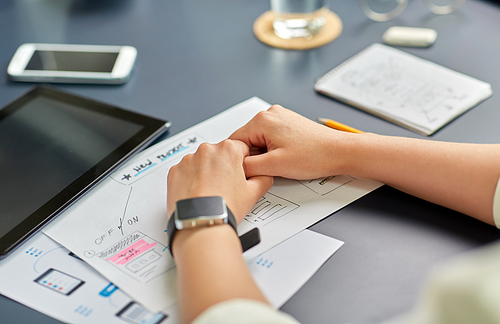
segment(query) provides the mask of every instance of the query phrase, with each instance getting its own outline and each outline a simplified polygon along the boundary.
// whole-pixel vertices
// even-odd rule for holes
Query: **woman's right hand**
[[[347,144],[360,134],[355,134],[338,131],[312,121],[294,112],[277,105],[273,105],[266,111],[258,113],[251,121],[231,135],[230,139],[239,140],[247,144],[254,152],[256,147],[265,153],[247,156],[244,161],[247,177],[260,175],[275,176],[297,179],[309,179],[338,174],[342,174],[347,152]]]

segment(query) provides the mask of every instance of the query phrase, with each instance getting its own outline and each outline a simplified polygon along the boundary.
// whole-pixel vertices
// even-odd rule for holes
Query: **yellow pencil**
[[[318,121],[323,124],[334,129],[348,132],[357,133],[364,133],[361,131],[356,129],[338,122],[329,119],[323,118],[318,118]]]

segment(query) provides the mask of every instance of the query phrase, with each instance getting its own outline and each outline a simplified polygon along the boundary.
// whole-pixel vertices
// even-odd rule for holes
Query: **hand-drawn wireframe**
[[[246,216],[244,219],[248,222],[254,224],[267,224],[287,214],[300,207],[300,205],[296,203],[272,193],[269,192],[259,199],[251,211]],[[340,176],[332,176],[310,180],[295,180],[317,195],[324,196],[349,183],[356,180],[353,176],[342,175]]]
[[[147,282],[175,267],[175,265],[166,247],[159,242],[144,234],[139,231],[137,231],[97,254],[98,257],[105,260],[113,265],[136,281],[141,282]]]
[[[378,106],[396,107],[401,110],[392,110],[392,113],[404,115],[405,112],[412,111],[418,114],[429,122],[434,122],[449,110],[453,109],[455,105],[467,98],[467,94],[457,95],[456,91],[451,87],[438,81],[431,75],[420,74],[413,69],[399,63],[395,58],[389,57],[386,61],[380,62],[369,67],[363,70],[357,70],[353,68],[345,71],[342,75],[341,81],[355,89],[369,101]]]
[[[430,135],[463,113],[485,100],[492,95],[491,85],[487,83],[427,60],[389,46],[374,43],[331,70],[317,80],[314,88],[319,92],[421,134]]]
[[[246,215],[245,220],[251,223],[257,223],[264,222],[268,223],[277,219],[300,207],[299,205],[292,202],[283,198],[268,192],[262,197],[258,201],[250,212]]]
[[[353,177],[346,175],[340,175],[338,176],[329,176],[325,178],[320,178],[309,180],[303,180],[297,181],[315,193],[322,196],[326,195],[343,186],[357,179]]]
[[[145,324],[143,323],[152,324],[157,324],[161,322],[168,317],[168,316],[160,312],[154,314],[150,312],[135,302],[132,301],[128,304],[116,314],[117,317],[126,321],[132,324]]]
[[[50,268],[44,273],[36,279],[34,281],[45,287],[58,292],[64,295],[68,296],[78,289],[81,286],[85,283],[84,281],[52,268]]]

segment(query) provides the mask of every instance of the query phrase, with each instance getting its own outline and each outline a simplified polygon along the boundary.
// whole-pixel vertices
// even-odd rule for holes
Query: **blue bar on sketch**
[[[146,168],[142,170],[133,176],[135,177],[144,172],[152,167],[156,165],[156,163],[153,164]]]
[[[185,146],[187,147],[184,147],[181,149],[175,152],[161,160],[162,162],[166,160],[176,154],[183,151],[184,150],[188,149],[189,147],[190,146]]]
[[[118,287],[111,283],[98,294],[104,297],[108,297],[114,292],[118,289]]]

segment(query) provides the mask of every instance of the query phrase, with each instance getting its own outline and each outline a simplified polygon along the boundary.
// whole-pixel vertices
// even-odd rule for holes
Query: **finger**
[[[266,142],[264,137],[261,131],[259,131],[257,127],[251,124],[247,124],[230,135],[229,139],[233,140],[237,140],[243,142],[249,147],[266,147]]]
[[[252,155],[245,157],[244,162],[243,161],[246,174],[245,174],[247,178],[258,176],[281,176],[283,168],[283,161],[280,161],[280,149],[269,152],[257,155]]]
[[[265,133],[263,127],[266,123],[266,121],[269,117],[269,113],[266,111],[262,111],[252,118],[247,124],[240,128],[230,135],[229,139],[243,141],[248,147],[267,147],[267,143],[264,134]]]
[[[255,202],[262,196],[270,189],[274,182],[274,178],[271,176],[255,176],[248,179],[247,182],[251,190],[250,191],[254,193],[254,197]]]
[[[240,155],[242,158],[242,159],[250,155],[250,147],[245,143],[241,141],[237,140],[229,140],[233,142],[231,143],[236,146],[239,151]]]
[[[265,148],[254,147],[250,147],[250,151],[249,154],[250,156],[255,155],[257,155],[262,154],[267,152],[267,149]]]
[[[232,206],[229,205],[234,202],[228,202],[228,206],[230,210],[235,212],[234,214],[238,223],[240,223],[246,215],[260,198],[269,190],[273,183],[273,177],[263,176],[257,176],[247,180],[247,188],[245,196],[245,199],[241,199]]]

